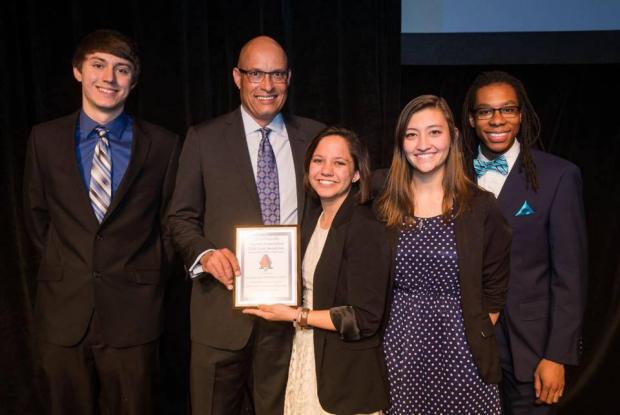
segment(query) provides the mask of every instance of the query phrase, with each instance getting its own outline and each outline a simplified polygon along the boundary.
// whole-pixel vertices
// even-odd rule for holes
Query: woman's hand
[[[291,322],[295,320],[300,312],[299,309],[281,304],[277,304],[273,305],[261,305],[256,308],[249,308],[242,310],[243,313],[257,316],[270,321],[287,321]]]

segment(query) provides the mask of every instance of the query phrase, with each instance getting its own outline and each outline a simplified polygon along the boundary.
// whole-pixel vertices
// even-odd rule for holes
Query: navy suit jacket
[[[532,382],[535,368],[542,358],[565,364],[576,365],[579,359],[579,347],[586,295],[587,255],[586,227],[582,195],[582,182],[579,169],[570,162],[544,152],[531,150],[539,181],[539,188],[536,192],[526,187],[525,174],[519,172],[521,157],[517,159],[498,197],[502,212],[513,229],[513,238],[511,252],[511,270],[507,302],[498,327],[498,336],[506,336],[500,343],[509,344],[509,350],[503,350],[503,364],[511,358],[516,379],[523,382]],[[515,215],[526,201],[533,211],[530,215]]]

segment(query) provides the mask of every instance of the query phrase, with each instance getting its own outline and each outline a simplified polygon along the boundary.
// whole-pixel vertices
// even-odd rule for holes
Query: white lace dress
[[[321,407],[318,397],[313,336],[313,329],[303,330],[296,328],[294,338],[284,405],[284,415],[331,415]],[[303,306],[311,310],[313,306],[313,281],[315,270],[323,249],[329,229],[322,229],[318,220],[303,259],[302,266],[303,294]],[[379,415],[383,412],[376,412],[375,415]]]

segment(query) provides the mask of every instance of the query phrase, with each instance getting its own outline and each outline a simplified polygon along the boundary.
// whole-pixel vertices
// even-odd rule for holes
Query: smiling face
[[[235,83],[239,89],[241,102],[244,108],[253,118],[257,123],[263,127],[269,124],[274,117],[280,112],[286,101],[288,88],[290,81],[290,73],[285,52],[277,42],[270,38],[262,36],[252,40],[245,45],[240,54],[238,67],[233,69],[233,76]],[[259,82],[251,82],[246,74],[241,73],[238,68],[245,71],[253,71],[272,72],[277,71],[288,72],[289,76],[285,82],[274,82],[271,76],[267,75]]]
[[[435,174],[442,174],[445,169],[445,163],[449,153],[451,136],[447,120],[441,110],[433,107],[429,107],[414,113],[409,120],[403,140],[403,149],[408,161],[414,168],[414,175],[429,176]]]
[[[343,137],[336,135],[330,135],[322,138],[315,150],[310,160],[308,168],[308,177],[310,185],[320,198],[322,204],[331,203],[339,205],[343,202],[350,190],[353,182],[359,180],[359,172],[355,170],[355,164],[347,142]]]
[[[477,135],[481,141],[483,154],[489,159],[493,159],[509,150],[513,144],[519,132],[522,117],[520,113],[514,117],[506,117],[496,110],[490,119],[476,119],[473,114],[469,114],[469,123],[476,131]],[[503,107],[516,106],[520,105],[518,100],[517,93],[511,85],[504,83],[494,83],[480,88],[476,93],[476,97],[475,108],[487,108],[498,109]]]
[[[100,52],[94,52],[86,56],[80,68],[73,67],[74,76],[82,85],[82,106],[85,113],[94,120],[104,124],[114,119],[123,111],[125,102],[133,86],[133,79],[134,69],[130,61],[108,53]]]

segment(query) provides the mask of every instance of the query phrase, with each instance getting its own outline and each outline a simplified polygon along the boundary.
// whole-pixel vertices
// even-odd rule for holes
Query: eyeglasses
[[[245,70],[237,67],[240,73],[246,75],[249,81],[253,83],[259,83],[264,79],[266,75],[269,75],[274,83],[284,83],[288,80],[289,72],[287,71],[275,71],[267,72],[253,69],[251,70]]]
[[[511,105],[498,108],[486,107],[475,108],[473,111],[474,117],[479,120],[483,120],[490,119],[494,116],[497,110],[504,118],[514,118],[518,116],[520,112],[520,106]]]

